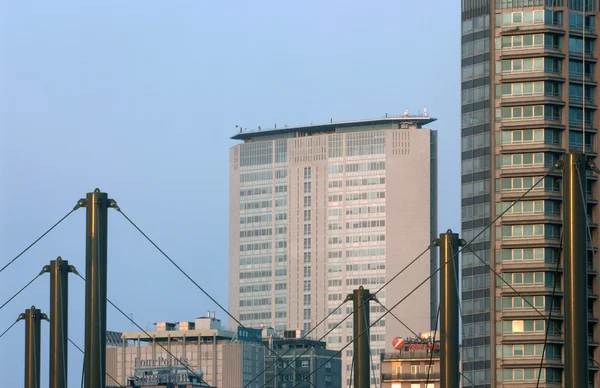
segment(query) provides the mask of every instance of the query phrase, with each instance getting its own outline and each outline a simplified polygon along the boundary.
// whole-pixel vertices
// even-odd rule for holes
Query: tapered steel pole
[[[85,332],[84,381],[84,388],[105,388],[106,354],[106,309],[107,287],[107,221],[108,195],[97,189],[93,192],[86,195],[86,275]]]
[[[439,242],[440,256],[440,265],[443,265],[440,272],[440,388],[458,388],[460,383],[459,372],[459,319],[458,272],[458,259],[456,256],[458,252],[459,242],[458,234],[453,233],[449,230],[445,233],[440,234]]]
[[[68,262],[59,257],[43,268],[42,273],[49,272],[50,274],[50,371],[49,375],[50,381],[49,388],[67,388],[68,330],[68,272],[76,272],[73,266],[69,266]]]
[[[41,313],[41,311],[33,306],[32,307],[19,316],[19,320],[25,320],[25,371],[24,388],[40,388],[40,353],[41,319],[47,319],[46,314]]]
[[[370,353],[369,346],[370,332],[369,303],[371,295],[369,291],[361,286],[359,289],[354,290],[351,297],[353,302],[353,312],[354,354],[354,388],[370,388]]]
[[[565,388],[573,388],[588,387],[589,372],[588,367],[588,306],[587,283],[587,252],[585,199],[587,182],[586,177],[587,161],[585,155],[578,153],[565,154],[563,170],[563,215],[564,237],[564,304],[565,308],[564,317],[564,331],[565,341],[564,345],[565,361]]]

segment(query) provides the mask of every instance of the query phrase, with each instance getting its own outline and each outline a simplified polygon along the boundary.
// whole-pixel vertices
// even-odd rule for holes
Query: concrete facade
[[[122,332],[122,346],[107,348],[107,370],[118,383],[126,386],[129,378],[135,375],[136,369],[178,367],[185,365],[200,376],[211,387],[243,387],[264,370],[265,350],[263,344],[237,340],[235,333],[221,329],[219,320],[208,317],[203,317],[196,320],[196,324],[189,326],[176,324],[168,329],[147,331],[150,336],[143,332]],[[264,377],[260,376],[249,387],[260,388],[264,383]],[[107,378],[107,383],[112,381]]]
[[[321,338],[352,310],[349,303],[338,309],[348,294],[361,285],[375,292],[429,246],[437,234],[437,132],[423,127],[436,120],[428,116],[406,116],[240,133],[232,138],[244,142],[231,148],[230,156],[230,268],[229,311],[248,327],[271,326],[280,334],[286,329],[301,328],[312,338]],[[437,311],[437,281],[422,286],[393,311],[410,327],[433,327]],[[384,306],[392,307],[437,268],[436,249],[427,253],[376,296]],[[378,377],[379,354],[391,349],[391,340],[397,336],[407,336],[411,333],[392,317],[387,316],[371,330],[371,349]],[[329,349],[342,349],[353,336],[350,319],[325,337]],[[349,378],[352,350],[351,346],[342,353],[343,383]],[[384,308],[372,302],[370,319],[373,323],[385,313]],[[322,325],[317,326],[330,312],[334,312]],[[380,383],[376,376],[371,385]]]

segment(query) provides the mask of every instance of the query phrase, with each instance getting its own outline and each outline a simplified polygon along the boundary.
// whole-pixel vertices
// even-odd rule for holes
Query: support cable
[[[84,350],[79,347],[76,343],[69,338],[68,337],[68,341],[84,355],[85,355]],[[111,374],[106,373],[106,377],[107,376],[113,381],[121,387],[125,387],[110,375]]]
[[[128,315],[111,301],[111,300],[107,298],[106,301],[118,311],[128,320],[141,331],[150,339],[152,339],[154,343],[158,345],[170,355],[174,359],[182,365],[189,371],[197,378],[202,382],[208,385],[201,376],[200,376],[185,363],[181,359],[176,356],[168,349],[158,341],[155,341],[151,335],[139,325]],[[86,280],[81,274],[77,273],[75,274],[80,277],[85,283]]]
[[[242,328],[247,328],[213,297],[192,278],[174,261],[151,239],[127,216],[113,200],[110,204],[116,210],[136,229],[175,267],[203,293],[207,297],[229,316],[234,321]],[[282,357],[273,350],[252,332],[248,329],[247,333],[261,344],[279,360],[284,361]],[[289,367],[297,374],[301,374],[293,366],[289,365]],[[310,385],[316,388],[314,384],[309,380]]]
[[[0,273],[6,269],[6,268],[12,264],[31,248],[57,226],[61,223],[69,216],[75,211],[84,205],[81,200],[77,202],[76,206],[51,227],[22,251],[14,258],[0,269]]]
[[[339,306],[334,309],[326,316],[315,326],[303,336],[295,342],[302,341],[308,337],[313,331],[322,324],[332,315],[342,307],[349,299],[347,298],[341,302]],[[264,369],[249,382],[244,387],[248,387],[268,370],[276,364],[277,360],[274,360],[271,364]],[[283,357],[289,353],[295,347],[290,347],[280,356]],[[275,376],[279,375],[277,373]]]
[[[16,321],[3,332],[0,336],[1,339],[15,324],[16,326],[16,323],[20,320],[18,320]]]
[[[375,296],[385,287],[392,281],[409,268],[413,264],[432,248],[435,245],[432,243],[414,259],[403,268],[395,275],[383,285],[374,293],[371,293],[367,299],[362,303],[357,308],[361,308],[364,304],[376,299]],[[326,333],[317,340],[317,342],[322,340],[329,335],[332,331],[336,329],[354,313],[349,313],[339,322],[334,326]],[[285,367],[280,371],[262,386],[263,388],[280,374],[287,367]],[[314,345],[304,349],[306,350],[293,361],[297,360],[309,351],[314,347]],[[244,387],[247,388],[248,386]]]
[[[425,386],[427,387],[429,385],[430,373],[432,368],[433,362],[433,360],[435,340],[437,336],[437,328],[439,321],[441,306],[441,304],[438,305],[438,310],[436,316],[436,321],[434,330],[434,334],[432,346],[430,350],[430,355],[429,364],[425,367],[427,367],[427,375],[426,382]]]
[[[543,366],[544,358],[545,357],[548,338],[549,333],[549,329],[554,303],[555,294],[558,282],[558,273],[560,266],[560,252],[562,252],[563,244],[563,239],[564,237],[561,232],[560,246],[559,249],[559,258],[558,258],[554,276],[554,281],[552,295],[550,305],[550,309],[547,322],[545,329],[545,333],[543,349],[541,357],[540,365],[537,378],[536,388],[539,388],[541,377],[541,370]]]
[[[36,276],[29,282],[16,293],[3,304],[0,307],[0,311],[4,307],[10,302],[23,291],[30,285],[39,277],[43,274],[41,273]]]
[[[409,327],[401,320],[390,310],[387,309],[378,299],[374,299],[379,305],[393,317],[403,326],[413,335],[421,342],[425,342],[420,337],[418,333],[417,333]]]

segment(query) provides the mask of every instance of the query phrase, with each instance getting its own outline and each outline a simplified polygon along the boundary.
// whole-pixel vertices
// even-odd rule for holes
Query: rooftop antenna
[[[404,112],[404,117],[408,117],[409,113],[409,109],[407,107]]]
[[[423,113],[424,117],[428,117],[428,115],[427,108],[424,108]]]

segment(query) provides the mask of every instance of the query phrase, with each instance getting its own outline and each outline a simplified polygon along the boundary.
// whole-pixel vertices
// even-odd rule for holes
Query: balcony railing
[[[382,374],[383,381],[407,381],[426,380],[429,378],[430,381],[440,380],[440,372],[430,373],[428,378],[428,373],[414,373],[416,374],[408,373],[393,374],[385,373]]]

